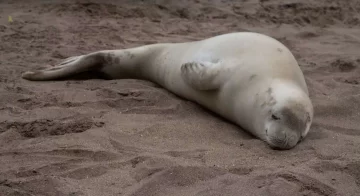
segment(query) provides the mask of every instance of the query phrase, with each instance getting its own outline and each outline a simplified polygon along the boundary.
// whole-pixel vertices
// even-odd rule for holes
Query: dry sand
[[[253,0],[233,1],[227,0],[121,1],[1,0],[0,8],[0,195],[73,195],[196,196],[303,195],[339,195],[354,196],[360,194],[360,7],[359,0]],[[97,79],[48,82],[29,82],[19,78],[23,71],[50,66],[67,57],[105,49],[119,49],[160,42],[181,42],[201,39],[235,31],[253,31],[267,34],[278,39],[292,50],[305,74],[315,108],[315,119],[309,135],[300,145],[290,151],[274,151],[261,141],[195,104],[179,98],[150,82],[134,80],[103,80]],[[8,23],[8,15],[12,16],[14,22]]]

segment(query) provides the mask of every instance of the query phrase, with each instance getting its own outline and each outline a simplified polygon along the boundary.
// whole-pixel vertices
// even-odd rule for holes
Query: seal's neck
[[[300,86],[295,84],[293,81],[276,80],[274,80],[270,87],[271,91],[271,95],[276,101],[277,102],[281,103],[285,103],[292,100],[296,100],[301,102],[306,101],[306,102],[310,101],[308,97],[308,90],[305,86],[305,89],[300,87]]]

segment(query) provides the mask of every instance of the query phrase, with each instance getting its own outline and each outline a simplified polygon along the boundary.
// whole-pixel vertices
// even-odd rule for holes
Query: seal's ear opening
[[[311,120],[310,113],[308,111],[306,114],[306,123],[309,123]]]

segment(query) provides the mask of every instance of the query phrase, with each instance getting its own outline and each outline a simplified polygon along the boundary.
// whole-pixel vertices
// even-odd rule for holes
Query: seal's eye
[[[273,114],[272,114],[271,118],[274,120],[280,120],[280,118]]]

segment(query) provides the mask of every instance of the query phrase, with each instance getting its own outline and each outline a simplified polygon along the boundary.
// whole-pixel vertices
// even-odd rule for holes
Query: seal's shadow
[[[197,107],[197,110],[201,110],[198,112],[202,112],[205,115],[210,115],[212,119],[213,118],[220,120],[226,123],[231,127],[229,131],[233,130],[237,130],[237,133],[241,139],[248,140],[256,139],[257,138],[245,129],[238,125],[213,112],[210,110],[196,103],[197,102],[190,101],[193,104],[192,106]],[[71,81],[90,80],[96,79],[105,80],[117,80],[117,79],[111,79],[110,77],[103,73],[96,71],[88,71],[82,73],[76,74],[68,77],[64,77],[59,79],[54,80],[57,81]],[[163,89],[176,99],[179,99],[183,101],[189,101],[171,92],[155,83],[151,82],[153,85],[159,88]],[[140,80],[143,81],[147,81],[145,80]],[[118,80],[122,80],[123,79],[119,79]]]
[[[239,136],[239,138],[246,140],[250,140],[257,139],[255,136],[239,125],[238,125],[227,119],[200,105],[196,103],[192,102],[192,103],[196,104],[197,107],[205,113],[206,113],[212,117],[212,118],[216,118],[222,121],[227,124],[228,124],[231,129],[229,131],[233,130],[237,130],[236,131]],[[181,97],[178,98],[182,99]],[[220,131],[222,131],[221,129]]]
[[[190,103],[191,107],[197,109],[195,109],[197,113],[206,116],[210,117],[209,121],[210,120],[222,121],[222,123],[226,123],[227,125],[225,130],[227,130],[231,135],[230,131],[232,131],[236,130],[237,134],[240,138],[238,139],[249,140],[257,139],[255,135],[253,135],[245,129],[239,125],[238,125],[214,112],[197,103],[193,101],[190,101],[173,93],[159,85],[155,83],[153,83],[153,84],[167,92],[172,96],[172,98],[181,100],[184,102]],[[223,131],[224,129],[219,127],[219,131]]]
[[[84,72],[73,75],[68,77],[64,77],[59,79],[56,79],[56,81],[69,81],[74,80],[72,81],[85,80],[100,79],[107,80],[111,80],[111,78],[107,75],[103,73],[96,71],[86,71],[88,72]]]

